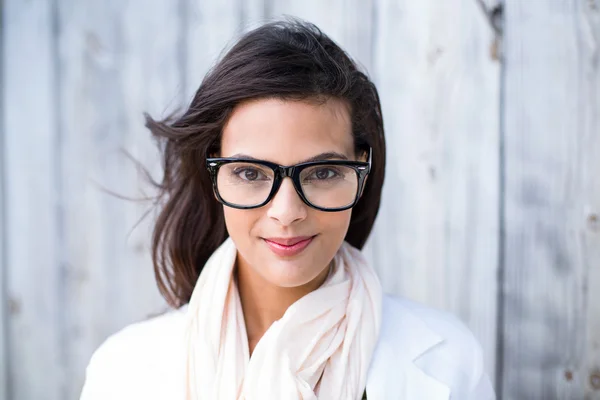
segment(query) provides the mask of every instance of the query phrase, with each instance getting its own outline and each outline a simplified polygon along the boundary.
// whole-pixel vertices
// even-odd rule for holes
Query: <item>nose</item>
[[[269,204],[267,213],[268,217],[278,221],[281,225],[288,226],[296,222],[302,221],[307,217],[308,207],[301,199],[296,191],[292,181],[289,177],[283,178],[283,180],[276,194]]]

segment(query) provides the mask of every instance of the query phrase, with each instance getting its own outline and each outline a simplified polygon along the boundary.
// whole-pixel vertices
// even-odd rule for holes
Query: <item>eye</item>
[[[325,180],[334,178],[338,176],[339,174],[337,171],[331,168],[317,168],[319,169],[315,169],[309,178],[315,178],[318,180]]]
[[[254,168],[246,167],[241,168],[234,169],[234,174],[242,180],[252,182],[252,181],[263,180],[268,179],[266,175],[259,170]]]

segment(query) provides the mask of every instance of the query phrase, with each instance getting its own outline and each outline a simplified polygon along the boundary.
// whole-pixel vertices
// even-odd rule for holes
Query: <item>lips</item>
[[[283,246],[292,246],[298,243],[309,239],[313,237],[311,236],[298,236],[300,237],[286,238],[266,238],[264,239],[268,241]]]
[[[264,241],[272,252],[281,257],[290,257],[298,254],[302,252],[313,240],[315,236],[302,236],[304,237],[284,238],[275,238],[263,239]]]

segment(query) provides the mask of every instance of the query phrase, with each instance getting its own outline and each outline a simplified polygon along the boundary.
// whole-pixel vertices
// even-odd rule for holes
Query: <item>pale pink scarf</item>
[[[259,341],[250,359],[245,324],[238,291],[233,275],[237,251],[232,239],[228,238],[214,253],[204,267],[190,300],[186,332],[187,354],[187,400],[305,400],[312,399],[343,400],[360,399],[365,388],[368,369],[379,332],[381,318],[382,290],[378,277],[359,250],[344,242],[335,257],[330,274],[322,286],[300,299],[289,307],[282,318],[274,323]]]

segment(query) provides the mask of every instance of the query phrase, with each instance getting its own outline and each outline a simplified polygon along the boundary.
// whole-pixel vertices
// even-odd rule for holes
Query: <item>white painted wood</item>
[[[382,99],[387,145],[387,164],[382,205],[372,241],[378,266],[385,289],[455,313],[471,328],[483,345],[487,372],[494,378],[495,370],[499,205],[499,64],[488,54],[493,33],[476,3],[472,0],[432,1],[396,1],[380,0],[376,2],[373,71]]]
[[[85,367],[92,353],[107,336],[129,324],[167,309],[156,288],[150,255],[150,237],[152,214],[134,229],[136,223],[152,203],[123,200],[107,192],[139,200],[154,193],[122,151],[125,150],[154,173],[155,178],[160,176],[158,154],[149,132],[144,127],[143,112],[148,111],[156,118],[161,118],[180,103],[183,92],[180,67],[180,10],[177,3],[169,0],[132,0],[125,3],[120,1],[82,2],[58,1],[61,27],[60,45],[60,117],[62,132],[60,169],[66,212],[64,216],[64,244],[66,261],[66,307],[69,315],[63,328],[66,341],[67,367],[71,381],[65,398],[77,399],[84,380]]]
[[[10,269],[7,274],[7,299],[10,310],[8,331],[11,357],[9,374],[12,399],[27,400],[41,399],[60,400],[65,398],[64,356],[60,330],[56,328],[64,319],[64,278],[61,262],[62,255],[60,215],[62,209],[60,189],[61,183],[57,169],[60,164],[57,148],[60,138],[57,128],[56,99],[56,69],[51,7],[50,2],[7,0],[3,2],[4,70],[3,100],[5,120],[4,128],[5,204],[6,210],[5,233],[11,240],[5,259]]]
[[[579,120],[574,128],[579,130],[578,135],[580,139],[579,151],[572,158],[579,162],[576,169],[579,173],[579,207],[575,225],[582,231],[580,257],[575,259],[581,263],[583,272],[579,283],[583,291],[582,295],[585,312],[577,315],[582,320],[579,324],[585,326],[582,343],[572,342],[575,354],[582,357],[581,366],[576,374],[578,383],[584,386],[584,398],[600,399],[600,182],[598,175],[600,168],[600,68],[599,60],[600,48],[600,2],[596,0],[575,4],[574,20],[578,22],[577,32],[580,51],[578,69],[575,76],[579,78],[578,95]]]
[[[7,281],[7,273],[8,267],[5,259],[8,240],[4,232],[5,228],[4,205],[4,174],[0,166],[0,308],[0,400],[7,399],[9,390],[8,385],[9,360],[8,345],[8,331],[9,327],[8,314],[8,297],[6,291]],[[1,141],[3,139],[0,135],[0,160],[4,160],[4,150]]]
[[[238,28],[240,32],[246,32],[272,20],[272,11],[271,6],[272,0],[245,0],[239,2],[237,6],[238,12]]]
[[[600,146],[600,73],[598,59],[600,28],[598,2],[561,1],[533,2],[510,0],[506,2],[505,51],[506,62],[504,115],[506,167],[505,271],[504,300],[504,374],[502,384],[503,399],[599,399],[600,387],[592,388],[592,375],[600,370],[600,274],[600,236],[596,217],[600,212],[599,183],[598,179]]]
[[[244,12],[240,12],[239,1],[231,0],[204,2],[187,0],[184,15],[185,36],[183,70],[185,86],[185,101],[190,102],[205,75],[236,41],[244,30],[253,22],[248,19],[256,16],[261,12],[256,9],[258,2],[254,0],[243,7]]]
[[[8,312],[7,293],[6,289],[8,284],[7,279],[8,266],[6,262],[6,255],[8,240],[6,233],[5,181],[6,177],[5,168],[6,151],[5,147],[6,133],[4,118],[5,107],[4,106],[5,96],[4,89],[7,78],[4,72],[4,61],[5,55],[3,51],[0,51],[0,86],[2,94],[0,96],[0,400],[7,400],[9,391],[8,386],[8,363],[9,359],[8,348]],[[0,4],[0,25],[4,26],[4,16],[2,7]],[[4,38],[5,34],[0,28],[0,43],[4,43]]]
[[[373,9],[373,0],[354,0],[350,1],[336,0],[321,1],[317,0],[310,0],[301,2],[290,0],[280,0],[273,2],[271,9],[273,18],[280,19],[289,16],[294,16],[316,24],[320,29],[340,45],[369,72],[371,68],[371,61]]]

